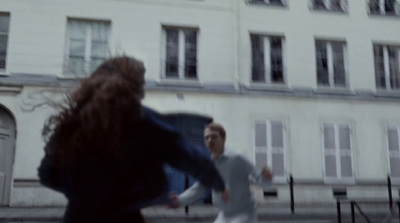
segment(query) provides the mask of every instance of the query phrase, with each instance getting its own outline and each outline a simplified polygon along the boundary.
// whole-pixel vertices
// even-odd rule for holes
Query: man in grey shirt
[[[222,125],[216,123],[212,123],[205,127],[204,138],[206,146],[212,154],[212,159],[215,164],[217,169],[222,177],[229,192],[229,203],[222,202],[223,194],[213,191],[213,202],[219,207],[220,211],[217,218],[213,223],[256,223],[257,219],[256,204],[251,192],[249,179],[250,175],[264,190],[270,187],[272,182],[272,175],[270,170],[265,166],[261,171],[257,171],[255,166],[243,156],[232,151],[225,150],[226,133]],[[207,188],[197,181],[194,185],[178,196],[174,195],[171,196],[171,202],[170,206],[177,208],[178,207],[187,205],[194,202],[202,196]]]

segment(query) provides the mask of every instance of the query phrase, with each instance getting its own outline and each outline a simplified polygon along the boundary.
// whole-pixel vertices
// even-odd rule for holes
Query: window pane
[[[93,23],[92,26],[91,34],[92,34],[91,38],[92,40],[105,41],[107,40],[107,34],[108,24],[104,23]]]
[[[396,0],[385,0],[385,12],[388,14],[394,14],[395,12],[395,6]]]
[[[99,58],[92,58],[90,64],[90,72],[93,72],[104,60],[105,59]]]
[[[0,54],[0,69],[5,69],[6,61],[6,55],[1,53]]]
[[[278,153],[280,154],[273,154],[272,157],[272,172],[277,176],[284,176],[284,157],[282,153]]]
[[[393,158],[390,158],[390,166],[391,176],[394,177],[400,177],[400,159],[397,157]]]
[[[339,126],[339,139],[340,149],[350,150],[351,149],[350,134],[350,130],[349,126]]]
[[[326,7],[324,1],[325,0],[314,0],[314,9],[326,9]]]
[[[324,145],[325,149],[335,149],[335,144],[334,129],[333,125],[324,125],[323,129],[324,139]]]
[[[185,30],[185,77],[196,78],[197,76],[197,34],[196,30]]]
[[[281,122],[276,121],[272,121],[271,123],[272,139],[272,147],[274,148],[278,147],[279,148],[283,148],[283,126]]]
[[[9,27],[9,16],[7,15],[0,15],[0,33],[8,33]]]
[[[6,35],[0,35],[0,53],[1,53],[5,54],[7,50],[7,48],[8,36]]]
[[[70,43],[70,56],[82,56],[82,58],[85,54],[85,41],[77,40],[71,40]]]
[[[277,5],[283,5],[283,4],[282,0],[270,0],[270,2],[269,0],[270,4]]]
[[[275,83],[282,83],[283,81],[283,68],[282,49],[282,42],[281,38],[277,37],[272,37],[270,38],[271,52],[271,81]]]
[[[262,37],[258,35],[251,35],[252,53],[252,80],[255,82],[265,82],[265,73],[264,54],[264,42]]]
[[[265,153],[256,153],[255,161],[256,165],[256,167],[260,169],[264,167],[265,166],[267,166],[267,154]]]
[[[379,88],[386,88],[385,77],[384,65],[383,46],[377,45],[375,45],[374,48],[374,56],[375,70],[376,86]]]
[[[342,43],[337,43],[333,42],[331,43],[333,55],[334,80],[335,86],[340,86],[344,87],[345,85],[345,78],[344,59],[344,55],[343,48],[344,44]]]
[[[342,4],[341,6],[342,0],[331,0],[327,2],[330,4],[330,9],[333,11],[343,11]]]
[[[342,177],[352,177],[352,171],[351,156],[341,156],[341,173]]]
[[[71,20],[69,24],[70,28],[70,38],[73,39],[86,39],[87,25],[85,22],[72,21]]]
[[[317,79],[318,85],[328,85],[329,87],[329,82],[328,63],[327,52],[326,43],[322,41],[316,41],[316,49],[317,75]]]
[[[390,79],[390,84],[392,89],[397,89],[400,87],[399,78],[399,61],[398,48],[393,46],[388,46],[389,65]]]
[[[70,74],[75,74],[80,75],[78,74],[83,74],[85,73],[84,68],[84,58],[82,57],[70,57],[68,61],[68,70]]]
[[[396,129],[390,129],[387,131],[388,137],[388,146],[390,151],[399,151],[399,138],[398,133]]]
[[[380,14],[380,6],[379,1],[381,0],[370,0],[370,12],[373,14]]]
[[[267,145],[267,131],[266,124],[265,122],[261,123],[262,122],[256,122],[255,125],[255,146],[258,147],[266,147]]]
[[[178,47],[179,31],[176,29],[166,29],[166,38],[167,38],[166,42],[167,46],[166,47],[166,77],[178,77],[178,52]]]
[[[328,177],[337,177],[336,161],[335,156],[325,156],[325,175]]]
[[[92,44],[91,55],[92,57],[101,58],[105,58],[107,54],[107,42],[103,42],[93,41]]]

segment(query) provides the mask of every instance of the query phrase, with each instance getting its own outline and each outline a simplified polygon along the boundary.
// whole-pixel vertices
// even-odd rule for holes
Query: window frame
[[[393,183],[398,184],[400,184],[400,176],[396,177],[393,177],[392,174],[391,162],[390,160],[392,157],[397,155],[397,158],[398,156],[400,161],[400,124],[398,123],[387,123],[384,125],[385,139],[385,143],[387,155],[388,173]],[[391,151],[389,147],[389,133],[388,135],[389,129],[396,129],[397,133],[398,149],[398,151]]]
[[[340,10],[334,9],[331,8],[331,2],[334,0],[319,0],[323,3],[323,7],[316,7],[316,3],[318,0],[310,0],[310,9],[314,10],[315,11],[323,11],[341,13],[347,13],[348,11],[349,3],[348,5],[348,0],[340,0]]]
[[[287,7],[288,5],[288,0],[278,0],[281,2],[279,3],[271,2],[271,0],[246,0],[248,4],[253,5],[263,5],[272,6],[283,7]]]
[[[272,154],[283,154],[283,176],[274,175],[274,182],[279,183],[287,183],[288,171],[288,150],[287,152],[288,145],[287,136],[288,132],[287,127],[287,123],[284,119],[280,118],[265,118],[259,117],[261,118],[253,118],[252,123],[252,135],[254,162],[257,167],[257,153],[264,153],[267,157],[267,165],[273,172],[272,161],[273,163]],[[271,122],[279,122],[282,126],[283,148],[272,148],[272,139]],[[256,144],[256,123],[265,123],[267,131],[266,139],[266,143],[267,143],[266,147],[258,147]]]
[[[7,75],[6,73],[7,69],[9,48],[10,30],[11,18],[11,14],[8,12],[1,12],[0,10],[0,16],[8,17],[8,28],[7,32],[0,32],[1,37],[2,36],[6,36],[5,51],[4,68],[0,68],[0,75]]]
[[[270,34],[250,33],[249,37],[250,41],[250,56],[251,54],[250,63],[250,83],[253,85],[257,85],[280,86],[287,86],[287,78],[285,65],[286,65],[285,59],[286,53],[286,40],[284,36],[275,34]],[[262,40],[263,40],[263,46],[262,53],[264,58],[263,62],[264,68],[263,66],[264,72],[264,80],[258,81],[253,79],[253,69],[254,65],[253,52],[253,42],[251,37],[256,36]],[[281,42],[281,54],[282,68],[281,66],[282,72],[282,82],[272,80],[272,71],[273,73],[271,61],[272,54],[270,42],[272,38],[279,38]],[[264,53],[268,50],[268,54]]]
[[[368,11],[369,15],[376,16],[400,16],[400,4],[399,0],[394,0],[393,5],[394,12],[387,12],[387,10],[385,8],[385,1],[387,0],[377,0],[378,1],[379,1],[377,6],[378,8],[378,10],[377,11],[373,10],[373,6],[375,5],[375,0],[369,0],[368,3]]]
[[[327,89],[332,89],[345,90],[349,89],[349,82],[348,65],[347,42],[344,40],[334,40],[318,38],[315,38],[314,43],[314,47],[316,71],[317,88],[322,89],[326,88]],[[343,56],[344,82],[344,86],[336,86],[335,82],[334,63],[335,61],[333,55],[332,43],[338,43],[342,44],[343,49]],[[328,85],[325,85],[319,84],[318,76],[318,53],[317,42],[321,42],[325,45],[326,49],[328,68],[328,81],[329,81]]]
[[[197,83],[199,80],[199,51],[200,29],[197,27],[173,26],[166,25],[162,25],[161,30],[161,72],[161,79],[164,81],[181,81],[190,83]],[[178,31],[178,77],[168,77],[166,69],[167,59],[167,29],[176,30]],[[185,65],[186,61],[185,54],[185,45],[186,41],[184,32],[185,30],[196,31],[196,77],[185,77]]]
[[[378,92],[379,91],[385,91],[400,92],[400,83],[398,87],[396,88],[391,86],[391,79],[392,79],[390,71],[389,51],[388,49],[393,47],[397,53],[397,67],[398,71],[397,76],[396,73],[394,78],[398,77],[396,78],[400,81],[400,44],[393,44],[377,43],[373,43],[373,47],[374,66],[375,82],[375,86]],[[383,59],[382,61],[384,66],[382,71],[377,69],[379,69],[376,65],[381,61],[377,61],[377,56],[375,53],[375,47],[381,47],[383,52]],[[384,81],[385,86],[383,87],[382,87],[378,84],[381,82],[377,79],[381,77],[377,74],[381,72],[384,73],[385,83]]]
[[[324,183],[327,184],[355,184],[355,166],[354,162],[355,158],[354,157],[355,143],[353,139],[354,135],[353,126],[351,122],[343,121],[321,121],[320,127],[321,137],[322,161],[323,165],[323,169]],[[342,171],[341,160],[342,152],[340,147],[340,143],[339,126],[346,126],[349,128],[350,152],[351,169],[352,177],[342,177]],[[334,129],[334,134],[335,146],[334,153],[336,164],[336,177],[327,177],[326,160],[327,153],[325,146],[325,138],[324,125],[333,125]],[[328,149],[331,150],[333,149]]]
[[[83,18],[68,17],[66,23],[66,35],[64,55],[62,74],[62,78],[83,78],[88,76],[94,70],[91,70],[92,56],[92,33],[93,25],[97,23],[106,25],[106,33],[105,37],[106,49],[106,54],[103,56],[105,61],[110,55],[110,46],[111,26],[112,24],[110,20],[85,19]],[[71,31],[71,22],[81,22],[86,24],[87,28],[86,29],[85,44],[84,46],[83,67],[84,73],[76,73],[70,72],[69,61],[70,57],[71,35],[70,37]]]

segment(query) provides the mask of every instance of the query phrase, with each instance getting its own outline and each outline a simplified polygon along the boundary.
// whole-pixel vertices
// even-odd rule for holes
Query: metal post
[[[189,178],[186,174],[185,177],[185,190],[189,188]],[[185,214],[188,215],[189,213],[189,207],[187,204],[185,207]]]
[[[341,223],[341,207],[340,200],[337,200],[337,211],[338,223]]]
[[[352,223],[355,223],[355,210],[353,209],[355,209],[354,205],[355,207],[355,202],[353,201],[350,202],[351,206],[351,213]]]
[[[399,213],[398,217],[399,215],[399,223],[400,221],[400,201],[395,202],[397,203]]]
[[[389,174],[387,177],[387,178],[388,196],[389,194],[389,206],[391,210],[393,206],[392,190],[391,185],[391,179]]]
[[[291,174],[290,175],[290,179],[289,177],[290,183],[290,193],[291,209],[291,213],[293,214],[295,213],[294,206],[294,193],[293,182],[293,178]]]

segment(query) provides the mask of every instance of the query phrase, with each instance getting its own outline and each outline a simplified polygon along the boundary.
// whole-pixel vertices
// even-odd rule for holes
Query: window
[[[400,126],[387,126],[386,128],[387,138],[388,152],[389,166],[390,176],[394,178],[400,178],[400,146],[399,148],[400,142],[399,140],[400,136]]]
[[[375,15],[399,15],[400,11],[400,9],[399,2],[396,0],[370,0],[369,3],[370,14]]]
[[[281,6],[286,6],[286,0],[249,0],[249,3],[260,4],[274,5]]]
[[[285,131],[283,122],[278,120],[254,120],[254,134],[255,156],[255,162],[257,167],[260,168],[267,166],[271,169],[275,177],[286,179],[285,148]]]
[[[350,125],[343,123],[339,124],[327,123],[323,123],[323,140],[324,162],[324,171],[326,180],[340,181],[353,180],[352,153],[351,132]]]
[[[164,74],[165,78],[188,79],[197,79],[197,46],[198,32],[196,29],[186,28],[180,28],[164,27],[163,31],[165,38],[165,52],[163,58],[163,66]]]
[[[271,36],[253,35],[252,33],[251,37],[252,53],[252,81],[258,83],[284,83],[283,60],[283,37]]]
[[[313,9],[315,10],[319,10],[336,11],[343,12],[347,11],[347,8],[348,4],[347,0],[312,0]]]
[[[66,54],[64,68],[64,74],[80,76],[90,73],[108,57],[108,53],[109,47],[108,43],[109,35],[110,23],[103,21],[88,21],[69,19],[67,29],[67,41]]]
[[[10,18],[9,14],[6,14],[0,13],[0,70],[5,70],[6,68],[7,46],[8,44],[9,24],[9,18]]]
[[[318,86],[337,87],[346,87],[346,66],[345,68],[346,47],[343,42],[336,41],[332,41],[316,40],[316,54],[317,76],[317,80]]]
[[[382,45],[374,45],[375,70],[376,84],[377,88],[384,89],[389,89],[396,90],[400,89],[400,47],[396,46]]]

